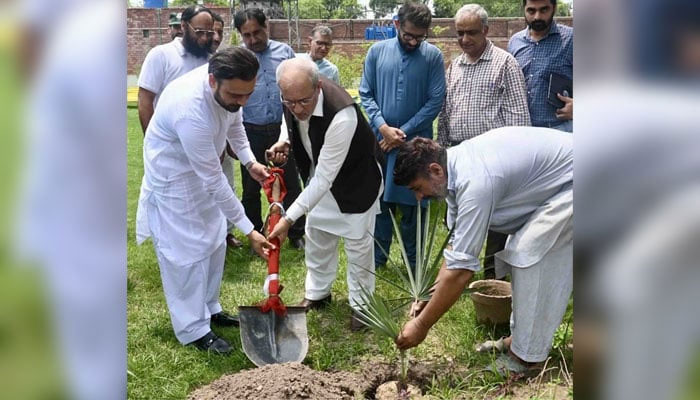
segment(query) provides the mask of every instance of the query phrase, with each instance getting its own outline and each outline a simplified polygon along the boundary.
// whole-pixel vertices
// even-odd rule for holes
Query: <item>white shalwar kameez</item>
[[[159,263],[164,290],[174,330],[179,341],[184,344],[197,340],[210,331],[210,316],[222,310],[218,300],[225,253],[225,239],[228,219],[247,236],[254,228],[246,216],[242,205],[235,195],[222,170],[219,156],[224,150],[227,139],[244,166],[255,159],[250,149],[242,122],[241,111],[230,113],[217,103],[208,82],[207,64],[175,80],[167,86],[158,104],[144,139],[144,174],[137,213],[136,230],[139,244],[148,238],[152,238]]]
[[[447,150],[448,226],[455,226],[451,250],[444,250],[447,269],[480,270],[479,255],[488,230],[510,234],[504,250],[495,255],[497,275],[502,277],[509,270],[512,274],[513,300],[513,313],[511,318],[512,350],[519,358],[529,362],[545,361],[551,348],[553,334],[561,322],[572,290],[573,144],[571,135],[547,128],[521,127],[506,127],[493,130]]]
[[[342,213],[330,189],[346,158],[358,123],[356,112],[353,106],[347,106],[335,115],[327,129],[316,167],[311,162],[309,183],[296,200],[287,211],[287,215],[295,221],[303,215],[307,214],[305,233],[306,237],[305,256],[307,271],[305,286],[305,297],[311,300],[319,300],[330,294],[332,284],[336,278],[338,266],[338,246],[339,238],[343,238],[347,261],[347,280],[350,306],[356,309],[361,302],[361,287],[373,293],[375,286],[375,277],[370,271],[374,271],[374,244],[371,234],[374,230],[376,214],[380,213],[379,198],[382,188],[375,195],[375,202],[365,213]],[[295,120],[298,124],[301,141],[308,156],[313,161],[311,145],[308,133],[309,121]],[[322,89],[312,116],[323,117],[323,91]],[[288,141],[286,123],[283,118],[280,141]]]

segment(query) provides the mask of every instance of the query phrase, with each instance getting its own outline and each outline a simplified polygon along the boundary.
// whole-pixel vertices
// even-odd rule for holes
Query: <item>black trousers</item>
[[[484,279],[495,279],[495,253],[496,253],[504,249],[508,235],[501,233],[489,230],[487,236],[484,263]]]
[[[242,202],[245,212],[257,231],[262,232],[263,225],[260,194],[261,190],[260,184],[250,176],[244,165],[241,165],[241,170],[243,194]],[[278,141],[280,130],[280,124],[258,125],[244,123],[245,130],[253,153],[258,162],[265,163],[265,151]],[[293,155],[290,151],[287,164],[283,167],[285,184],[287,188],[287,194],[283,202],[285,209],[289,208],[299,195],[301,191],[300,180]],[[305,217],[300,217],[290,229],[288,235],[291,240],[304,236]]]

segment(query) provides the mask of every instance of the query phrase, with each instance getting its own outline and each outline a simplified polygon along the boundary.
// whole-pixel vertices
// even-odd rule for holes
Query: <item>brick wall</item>
[[[161,9],[129,8],[127,12],[127,43],[128,49],[127,70],[128,74],[137,74],[148,51],[153,47],[171,41],[168,31],[169,13],[174,12],[181,12],[183,8],[165,8]],[[351,55],[362,54],[366,52],[364,36],[365,28],[373,24],[374,20],[299,20],[299,27],[302,43],[302,49],[294,49],[298,51],[306,51],[308,47],[305,40],[314,26],[321,23],[330,26],[333,30],[334,44],[333,51]],[[489,37],[497,46],[505,48],[511,35],[525,28],[524,18],[490,18],[489,23]],[[430,42],[442,48],[446,62],[462,53],[455,38],[454,24],[452,18],[435,18],[432,25],[447,28],[437,37],[431,34]],[[269,20],[270,38],[287,43],[288,39],[287,20]],[[232,17],[228,8],[211,8],[221,15],[225,22],[224,43],[228,43],[232,32]],[[574,23],[572,18],[562,18],[557,21],[570,26]]]

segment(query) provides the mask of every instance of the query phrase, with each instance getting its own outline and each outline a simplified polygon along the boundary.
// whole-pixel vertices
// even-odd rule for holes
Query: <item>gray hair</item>
[[[332,30],[330,27],[323,25],[317,25],[312,29],[311,33],[311,37],[314,37],[316,33],[320,33],[323,36],[332,36]]]
[[[455,20],[456,20],[466,15],[475,15],[479,17],[483,26],[488,26],[488,15],[485,9],[481,5],[475,4],[466,4],[457,11],[455,15]]]
[[[320,75],[318,67],[314,62],[307,58],[297,57],[299,58],[294,58],[285,60],[279,65],[276,71],[276,82],[279,83],[282,76],[288,68],[298,69],[306,73],[314,88],[318,86]]]

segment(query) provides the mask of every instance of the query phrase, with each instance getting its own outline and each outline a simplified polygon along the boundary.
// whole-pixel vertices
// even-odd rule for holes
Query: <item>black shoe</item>
[[[299,250],[303,250],[305,246],[305,239],[302,237],[298,237],[300,238],[291,239],[290,237],[290,246],[294,248]]]
[[[226,237],[226,243],[228,248],[236,249],[242,247],[244,243],[237,239],[234,235],[229,233]]]
[[[304,307],[306,312],[312,309],[318,309],[325,308],[331,301],[331,293],[329,295],[319,300],[311,300],[306,298],[297,305],[301,307]]]
[[[360,316],[353,309],[350,322],[350,328],[352,332],[368,331],[369,327],[363,323]]]
[[[231,353],[231,346],[224,339],[220,338],[215,334],[211,331],[201,338],[191,343],[192,344],[199,349],[204,351],[208,351],[223,355]]]
[[[211,323],[218,326],[232,326],[239,327],[239,319],[238,315],[231,315],[224,311],[219,312],[219,313],[211,315]]]

